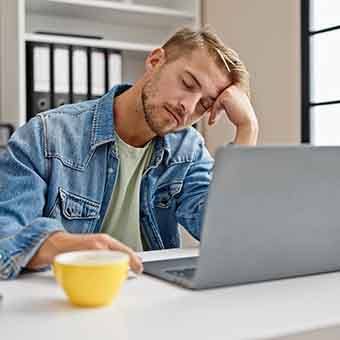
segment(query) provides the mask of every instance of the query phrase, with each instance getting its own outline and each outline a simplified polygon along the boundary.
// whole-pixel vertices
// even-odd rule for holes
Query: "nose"
[[[179,105],[181,110],[181,114],[185,119],[194,112],[197,105],[200,99],[200,95],[191,93],[192,94],[186,95],[187,96],[181,98]]]

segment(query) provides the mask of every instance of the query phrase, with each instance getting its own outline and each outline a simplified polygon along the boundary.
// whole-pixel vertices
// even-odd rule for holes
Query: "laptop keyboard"
[[[180,278],[184,278],[189,280],[192,279],[196,271],[196,267],[190,267],[192,268],[174,269],[170,270],[166,270],[167,273],[171,275],[174,275]]]

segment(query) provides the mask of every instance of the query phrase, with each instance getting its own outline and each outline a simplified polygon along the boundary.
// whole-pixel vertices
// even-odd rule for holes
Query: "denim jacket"
[[[64,106],[39,114],[17,130],[9,141],[7,150],[0,153],[0,278],[4,279],[15,278],[27,264],[45,240],[55,231],[66,231],[72,233],[97,233],[101,231],[102,224],[115,183],[119,161],[118,155],[115,150],[115,129],[112,111],[114,97],[127,89],[129,85],[120,85],[112,88],[109,92],[99,99]],[[140,192],[140,229],[147,249],[158,249],[178,247],[180,242],[177,222],[185,227],[192,236],[199,240],[205,204],[213,165],[213,160],[205,147],[202,136],[193,127],[169,134],[163,137],[156,137],[153,155],[149,166],[143,174]]]

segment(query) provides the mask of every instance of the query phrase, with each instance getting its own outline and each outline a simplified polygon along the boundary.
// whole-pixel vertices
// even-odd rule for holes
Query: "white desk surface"
[[[127,339],[150,340],[154,339],[171,340],[193,339],[197,340],[228,339],[268,339],[320,329],[333,329],[333,336],[327,339],[340,339],[340,328],[334,326],[340,325],[340,273],[327,274],[300,278],[200,291],[187,290],[145,275],[129,279],[125,282],[120,295],[111,306],[99,308],[78,308],[69,304],[63,292],[56,283],[51,272],[22,275],[18,279],[10,281],[0,281],[0,291],[5,296],[0,304],[0,340],[34,340],[38,339],[55,340],[86,340]],[[189,256],[196,253],[196,249],[186,249],[161,252],[155,251],[141,254],[144,259],[178,256]],[[317,339],[313,336],[306,339]],[[321,334],[320,339],[326,340]],[[291,336],[296,340],[300,337]]]

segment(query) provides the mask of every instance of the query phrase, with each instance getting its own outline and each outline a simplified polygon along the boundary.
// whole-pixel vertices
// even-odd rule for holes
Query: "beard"
[[[145,121],[152,132],[161,137],[168,133],[173,131],[173,122],[170,117],[166,118],[163,117],[160,111],[165,109],[152,103],[156,102],[158,90],[157,85],[159,74],[155,78],[147,81],[142,89],[141,94],[142,109],[143,109]]]

